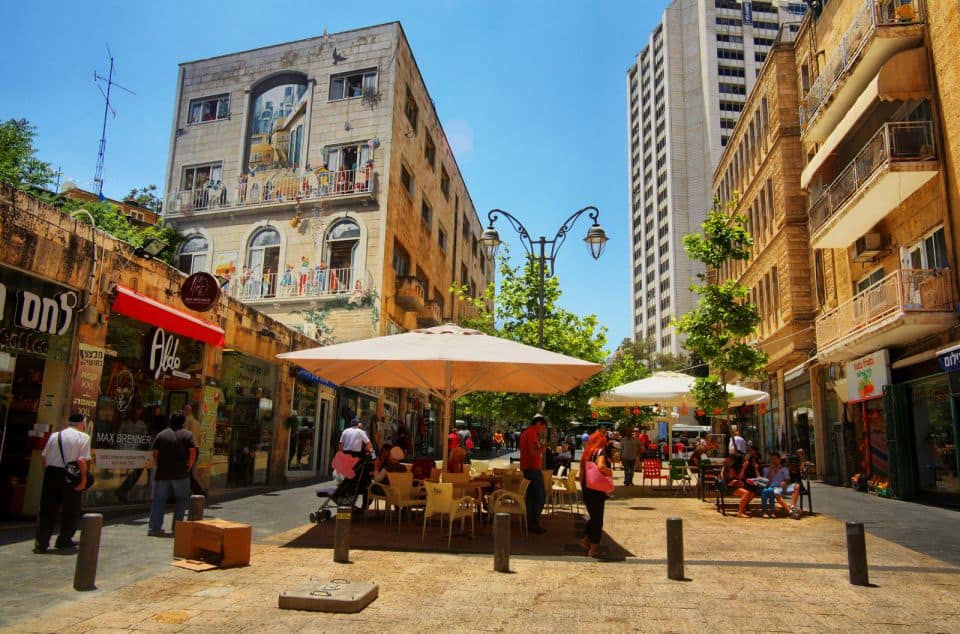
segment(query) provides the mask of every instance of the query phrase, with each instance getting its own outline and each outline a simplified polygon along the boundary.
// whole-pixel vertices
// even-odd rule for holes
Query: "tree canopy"
[[[0,124],[0,180],[19,188],[45,188],[53,181],[55,173],[51,165],[37,158],[34,143],[36,133],[35,128],[25,119],[10,119]]]
[[[747,301],[748,289],[733,279],[716,282],[699,273],[700,284],[690,288],[700,296],[697,307],[675,322],[678,332],[686,334],[685,347],[709,365],[709,376],[696,378],[693,389],[693,396],[699,408],[708,411],[727,408],[730,400],[724,385],[735,375],[749,377],[758,374],[766,364],[767,356],[747,341],[755,332],[760,320],[756,304]],[[730,260],[749,260],[753,239],[744,226],[746,217],[732,213],[738,204],[736,196],[725,208],[717,198],[702,225],[703,234],[691,234],[684,237],[684,245],[691,258],[701,262],[714,271]]]

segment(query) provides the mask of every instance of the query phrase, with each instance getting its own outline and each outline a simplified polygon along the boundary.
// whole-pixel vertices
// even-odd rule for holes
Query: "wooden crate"
[[[175,531],[174,556],[189,559],[200,559],[217,563],[223,568],[249,564],[252,536],[252,531],[249,525],[217,519],[209,519],[192,522],[177,522]]]

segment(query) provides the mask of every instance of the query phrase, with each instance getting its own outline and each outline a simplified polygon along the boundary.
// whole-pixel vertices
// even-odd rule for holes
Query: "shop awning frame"
[[[115,312],[164,329],[169,332],[203,342],[216,347],[223,347],[225,343],[225,331],[219,327],[182,311],[173,308],[121,285],[115,285],[116,294],[111,307]]]

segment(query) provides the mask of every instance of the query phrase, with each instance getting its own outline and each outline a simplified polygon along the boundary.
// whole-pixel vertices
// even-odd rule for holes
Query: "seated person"
[[[561,449],[561,451],[557,454],[555,459],[556,465],[555,473],[561,466],[569,468],[573,460],[573,451],[570,444],[564,444]]]
[[[376,462],[373,474],[374,480],[370,489],[375,491],[380,495],[386,495],[386,492],[381,485],[386,486],[390,485],[389,478],[389,473],[396,472],[406,472],[407,470],[400,462],[404,457],[404,451],[399,447],[392,447],[386,442],[381,449],[381,452]]]
[[[392,448],[391,444],[389,442],[385,442],[381,447],[374,460],[373,467],[374,480],[379,482],[384,478],[377,475],[381,473],[386,473],[383,469],[389,458],[389,454]]]
[[[777,452],[772,452],[770,458],[771,465],[764,470],[764,475],[768,480],[768,486],[764,488],[761,494],[761,503],[765,518],[775,516],[774,500],[792,517],[799,520],[799,514],[796,510],[801,488],[800,483],[790,484],[790,473],[788,468],[782,464],[781,455]],[[787,504],[783,497],[784,492],[791,494],[791,503]],[[769,502],[769,513],[766,507]]]
[[[456,445],[451,448],[445,468],[445,471],[452,473],[462,473],[464,470],[464,464],[466,457],[466,450],[460,445],[458,440]]]
[[[739,477],[740,486],[733,494],[740,499],[737,516],[747,518],[746,508],[750,501],[756,497],[758,492],[748,482],[760,477],[760,465],[758,460],[751,454],[747,454],[743,459],[743,465]]]

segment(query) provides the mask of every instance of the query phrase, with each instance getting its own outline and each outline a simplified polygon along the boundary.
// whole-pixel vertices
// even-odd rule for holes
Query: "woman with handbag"
[[[587,552],[588,556],[599,559],[603,557],[600,548],[600,544],[603,528],[604,507],[607,495],[614,487],[609,460],[606,453],[607,441],[606,434],[599,431],[589,437],[582,453],[580,475],[583,499],[589,516],[585,530],[585,535],[580,544]]]

